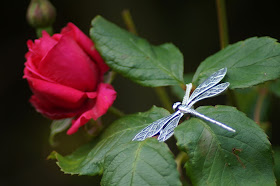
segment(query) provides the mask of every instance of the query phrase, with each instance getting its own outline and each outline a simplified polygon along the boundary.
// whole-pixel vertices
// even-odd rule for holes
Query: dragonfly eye
[[[181,104],[181,102],[177,102],[173,104],[173,110],[176,111]]]

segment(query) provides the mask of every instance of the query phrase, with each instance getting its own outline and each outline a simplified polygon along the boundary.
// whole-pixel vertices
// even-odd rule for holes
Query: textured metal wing
[[[152,123],[139,132],[132,140],[133,141],[142,141],[157,134],[166,124],[180,113],[180,111],[176,111],[176,112],[170,115],[155,121],[155,122]]]
[[[179,122],[181,118],[184,114],[183,113],[179,113],[178,115],[172,118],[164,129],[160,131],[160,134],[158,138],[158,141],[162,142],[167,140],[168,139],[173,135],[174,131],[174,130],[178,125]]]
[[[194,90],[192,94],[188,100],[187,104],[188,104],[198,96],[214,86],[221,81],[224,77],[227,71],[227,68],[223,68],[214,73],[208,78],[203,82]]]
[[[200,100],[215,96],[221,93],[227,89],[230,84],[229,82],[224,82],[226,83],[222,83],[215,86],[209,89],[195,98],[193,101],[188,104],[188,107],[190,107]]]

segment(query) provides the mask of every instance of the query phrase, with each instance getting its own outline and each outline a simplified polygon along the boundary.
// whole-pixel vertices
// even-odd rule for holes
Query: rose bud
[[[27,17],[28,22],[32,27],[39,28],[43,28],[50,27],[53,23],[55,20],[56,15],[56,11],[53,5],[47,0],[31,0],[30,4],[29,4],[26,17]]]
[[[103,83],[103,74],[108,71],[108,67],[104,62],[97,50],[95,49],[94,44],[89,38],[72,23],[68,23],[66,27],[62,29],[61,33],[50,36],[44,31],[43,36],[33,42],[30,39],[27,43],[29,50],[25,56],[26,59],[24,71],[24,76],[27,80],[33,93],[30,101],[37,111],[51,119],[73,118],[72,125],[66,134],[72,134],[76,132],[78,128],[84,125],[91,119],[95,120],[107,112],[108,108],[112,105],[116,97],[116,92],[110,84]]]

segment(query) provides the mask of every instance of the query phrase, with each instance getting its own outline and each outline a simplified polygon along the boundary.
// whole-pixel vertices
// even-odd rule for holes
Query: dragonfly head
[[[178,108],[181,104],[181,102],[175,102],[172,107],[173,107],[174,112],[175,111],[179,109]]]

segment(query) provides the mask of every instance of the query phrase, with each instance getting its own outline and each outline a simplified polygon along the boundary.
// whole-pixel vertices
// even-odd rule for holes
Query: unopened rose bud
[[[39,28],[41,28],[50,27],[53,23],[55,21],[56,13],[55,7],[47,0],[31,0],[27,12],[27,19],[29,23],[32,27]]]

